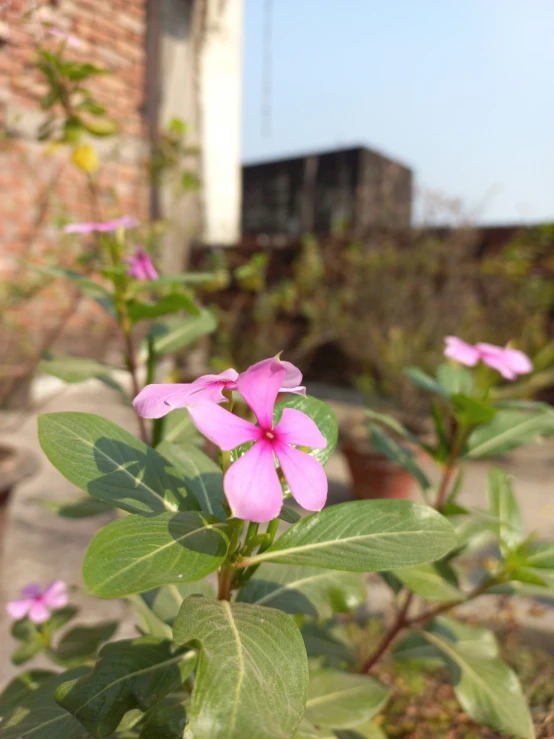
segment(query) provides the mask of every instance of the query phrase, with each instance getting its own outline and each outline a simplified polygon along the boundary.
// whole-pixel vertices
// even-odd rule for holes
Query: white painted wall
[[[202,153],[201,174],[203,191],[203,239],[207,244],[230,245],[237,243],[240,233],[241,191],[241,170],[240,165],[241,137],[243,16],[243,0],[206,0],[206,23],[200,50],[199,69],[200,136]]]

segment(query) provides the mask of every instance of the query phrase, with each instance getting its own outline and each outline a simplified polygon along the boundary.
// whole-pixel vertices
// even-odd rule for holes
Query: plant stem
[[[230,538],[230,543],[227,558],[220,568],[218,574],[218,600],[230,600],[231,594],[233,587],[233,580],[235,573],[236,564],[235,563],[236,559],[235,555],[241,544],[241,532],[244,525],[245,521],[241,519],[233,519],[228,523],[232,531]]]
[[[362,673],[368,673],[383,655],[387,650],[389,646],[400,632],[404,629],[407,623],[407,614],[413,598],[413,593],[408,593],[403,605],[399,611],[391,627],[375,650],[364,663],[361,670]]]
[[[456,471],[458,459],[460,455],[467,437],[468,431],[466,427],[460,425],[457,430],[451,450],[446,463],[438,490],[434,506],[439,511],[444,507],[450,487],[452,478]]]
[[[140,386],[138,378],[138,368],[137,364],[134,344],[130,327],[127,324],[126,315],[122,315],[122,331],[124,339],[127,366],[131,379],[133,394],[134,398],[140,393]],[[148,443],[148,434],[144,418],[136,414],[138,422],[140,438],[144,443]]]

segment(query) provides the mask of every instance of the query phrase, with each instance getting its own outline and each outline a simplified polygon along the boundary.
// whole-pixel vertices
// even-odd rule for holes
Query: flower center
[[[274,440],[275,438],[275,434],[271,431],[265,431],[265,437],[270,440]]]

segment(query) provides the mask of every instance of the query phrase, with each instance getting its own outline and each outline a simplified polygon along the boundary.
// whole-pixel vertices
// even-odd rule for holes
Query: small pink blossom
[[[225,390],[234,391],[239,389],[238,384],[239,375],[234,369],[230,368],[218,375],[211,374],[199,377],[191,383],[181,384],[151,384],[146,386],[136,397],[133,402],[134,408],[139,415],[145,418],[160,418],[175,409],[189,407],[200,400],[206,400],[218,404],[228,401],[221,391]],[[289,362],[284,361],[279,363],[285,368],[285,374],[279,392],[288,392],[305,395],[305,387],[301,385],[302,381],[302,375],[299,369]],[[272,363],[274,359],[269,359],[252,366],[256,367],[263,364]]]
[[[446,344],[445,355],[467,366],[474,366],[480,361],[499,372],[505,379],[514,380],[517,376],[531,372],[533,368],[532,363],[528,356],[518,350],[496,346],[486,343],[479,343],[472,345],[454,336],[449,336],[445,338]]]
[[[153,264],[147,252],[141,246],[137,246],[134,253],[127,261],[129,265],[128,274],[131,277],[140,281],[148,281],[157,279],[158,273]]]
[[[65,233],[69,233],[88,234],[94,232],[112,232],[121,227],[126,228],[133,228],[139,225],[138,220],[132,216],[125,215],[119,218],[103,222],[89,222],[66,225],[63,229]]]
[[[229,451],[246,442],[254,441],[254,445],[231,465],[224,476],[224,490],[234,516],[258,523],[269,521],[279,515],[283,502],[282,489],[274,461],[276,457],[294,498],[307,510],[318,511],[325,505],[328,489],[327,479],[320,461],[291,445],[320,449],[325,448],[327,443],[314,421],[302,412],[291,408],[284,408],[279,424],[273,427],[273,415],[276,398],[286,378],[287,369],[277,357],[259,362],[238,377],[237,388],[255,415],[258,425],[242,419],[209,400],[200,399],[189,407],[191,418],[201,433],[225,451]]]
[[[64,582],[60,580],[56,580],[48,585],[43,592],[39,584],[32,583],[24,587],[21,592],[22,598],[8,603],[7,606],[7,612],[13,619],[18,620],[28,616],[31,621],[38,624],[46,622],[50,616],[52,611],[63,607],[67,604],[68,599],[66,586]]]
[[[49,34],[66,42],[69,47],[76,48],[80,48],[82,45],[81,41],[76,37],[61,30],[55,27],[51,27],[48,31]]]

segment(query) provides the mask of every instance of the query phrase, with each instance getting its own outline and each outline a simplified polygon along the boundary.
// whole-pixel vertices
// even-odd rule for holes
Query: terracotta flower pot
[[[356,499],[410,499],[417,484],[413,476],[398,465],[380,453],[372,449],[368,442],[360,443],[343,444],[341,449],[347,461],[351,476],[353,494]]]

